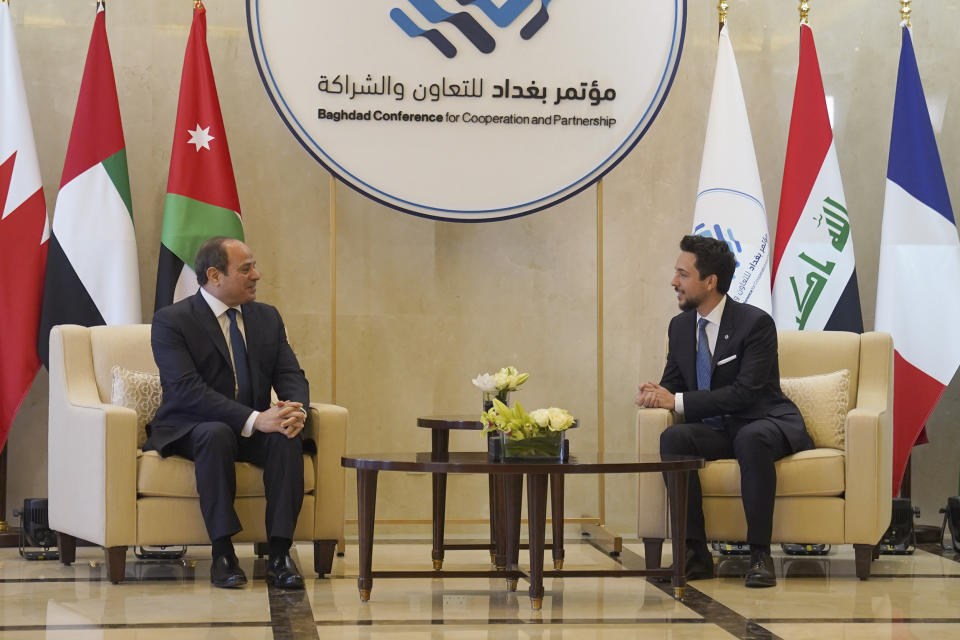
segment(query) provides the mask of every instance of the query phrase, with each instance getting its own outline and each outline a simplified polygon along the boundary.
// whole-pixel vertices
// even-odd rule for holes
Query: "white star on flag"
[[[209,126],[201,130],[199,123],[196,123],[196,130],[187,130],[191,137],[187,144],[195,144],[197,153],[202,148],[210,150],[209,142],[216,137],[209,135]]]

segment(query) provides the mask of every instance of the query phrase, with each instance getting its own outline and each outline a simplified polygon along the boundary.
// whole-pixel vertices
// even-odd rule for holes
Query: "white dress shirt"
[[[230,307],[200,286],[200,292],[217,319],[227,344],[227,349],[235,375],[235,393],[238,386],[236,380],[236,367],[233,357],[229,328],[229,319],[226,312]],[[248,437],[252,436],[254,423],[259,414],[259,411],[252,411],[245,423],[241,432],[241,437]],[[233,307],[237,312],[237,324],[245,343],[245,330],[242,311],[240,307]]]
[[[695,328],[696,344],[699,349],[699,320],[704,317],[707,321],[705,328],[711,358],[715,350],[721,321],[727,298],[725,294],[720,301],[707,316],[702,316],[698,313]],[[683,394],[678,392],[675,396],[675,412],[679,414],[684,414],[683,403]]]

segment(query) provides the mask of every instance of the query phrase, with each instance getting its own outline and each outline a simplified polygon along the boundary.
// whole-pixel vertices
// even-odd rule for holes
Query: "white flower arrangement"
[[[529,377],[529,373],[519,373],[515,367],[511,366],[507,366],[502,368],[494,374],[486,373],[479,374],[476,378],[472,379],[472,383],[484,393],[484,399],[488,399],[494,396],[505,398],[506,393],[517,390]]]

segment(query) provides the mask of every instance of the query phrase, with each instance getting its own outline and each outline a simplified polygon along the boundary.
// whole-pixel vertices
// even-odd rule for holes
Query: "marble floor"
[[[775,589],[749,590],[742,585],[743,558],[718,555],[719,578],[691,583],[682,602],[673,600],[669,586],[634,577],[547,577],[542,611],[532,611],[522,578],[517,592],[507,591],[504,579],[487,577],[375,577],[371,600],[363,604],[357,593],[357,544],[349,540],[345,555],[336,559],[332,577],[308,580],[305,592],[283,592],[264,585],[264,561],[256,559],[251,545],[238,545],[238,554],[252,584],[241,590],[220,590],[209,586],[209,547],[191,547],[183,560],[138,560],[128,554],[126,582],[113,586],[107,579],[101,550],[89,547],[77,548],[77,562],[68,568],[55,561],[25,561],[15,549],[0,549],[0,639],[155,640],[330,638],[577,639],[647,638],[689,640],[782,638],[788,640],[960,639],[960,556],[930,544],[907,556],[884,555],[873,563],[869,581],[856,580],[852,547],[835,547],[827,557],[800,557],[774,553],[779,580]],[[567,540],[564,570],[643,568],[643,544],[625,539],[623,553],[613,558],[586,539]],[[374,549],[374,571],[429,571],[431,563],[428,540],[378,539]],[[443,571],[488,571],[490,555],[483,550],[447,551]],[[296,559],[303,570],[312,566],[312,544],[296,547]]]

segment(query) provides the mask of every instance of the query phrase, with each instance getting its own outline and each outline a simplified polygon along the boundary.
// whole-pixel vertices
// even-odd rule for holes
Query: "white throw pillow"
[[[781,378],[780,384],[783,391],[798,407],[805,421],[807,430],[817,448],[845,449],[845,423],[849,399],[850,373],[846,368],[832,373],[794,378]]]
[[[162,401],[162,388],[159,375],[155,374],[133,371],[115,365],[110,369],[113,377],[111,404],[128,408],[134,410],[137,416],[137,447],[141,449],[147,438],[145,427],[153,418]]]

